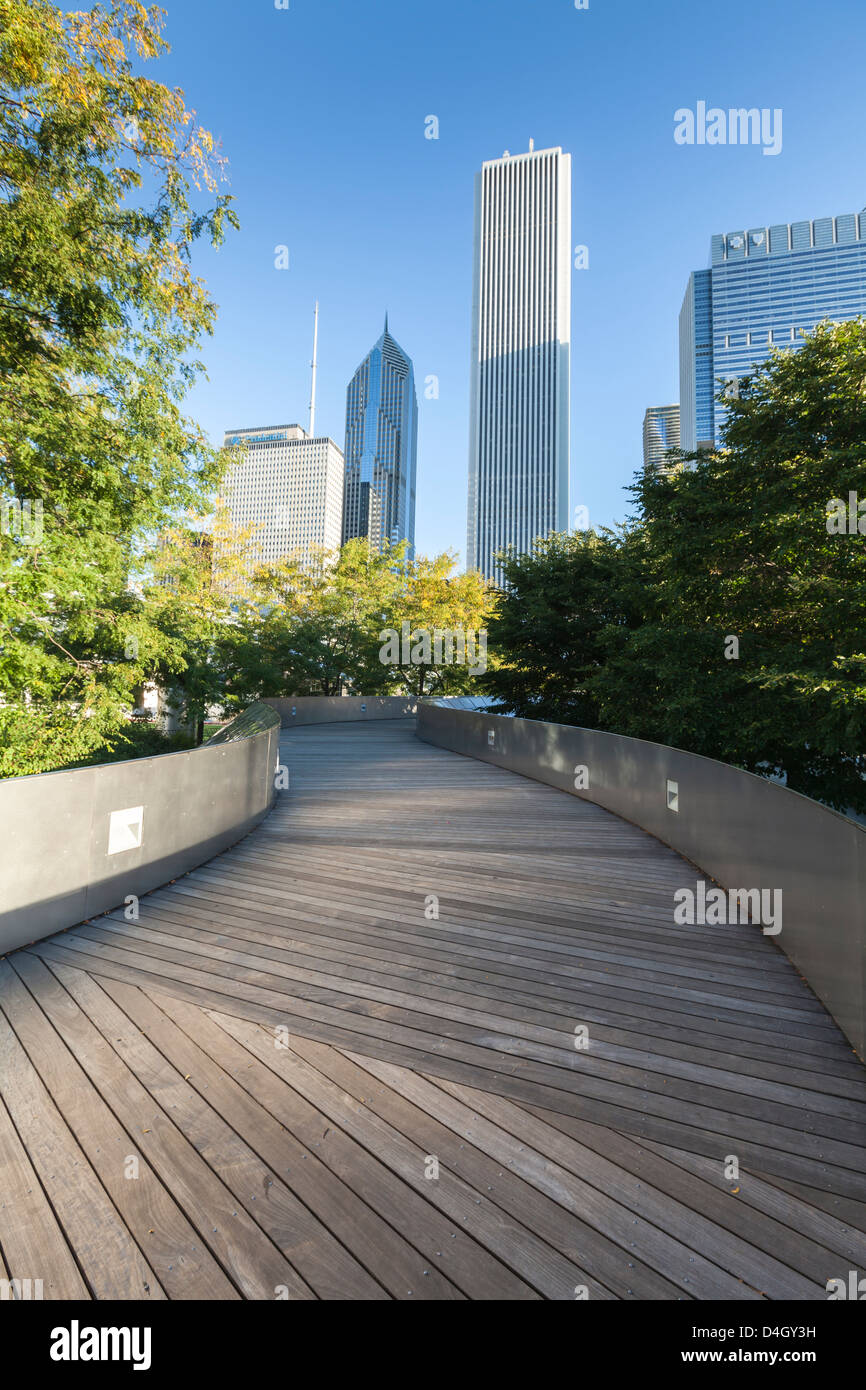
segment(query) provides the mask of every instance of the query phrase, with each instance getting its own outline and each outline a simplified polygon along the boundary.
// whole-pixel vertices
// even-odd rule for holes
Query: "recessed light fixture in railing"
[[[667,809],[675,812],[679,811],[678,799],[679,799],[678,783],[669,779],[667,781]]]
[[[110,812],[107,855],[112,855],[140,848],[143,840],[143,806]]]
[[[495,730],[489,728],[487,738],[489,748],[495,747]]]

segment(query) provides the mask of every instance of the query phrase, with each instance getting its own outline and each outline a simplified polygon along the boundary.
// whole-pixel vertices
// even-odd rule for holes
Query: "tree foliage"
[[[445,552],[433,558],[419,557],[401,564],[383,632],[395,635],[381,643],[379,658],[400,655],[390,668],[392,680],[400,692],[420,697],[441,694],[465,694],[477,689],[476,674],[486,667],[488,658],[486,625],[495,608],[494,594],[477,571],[456,574],[457,560],[453,552]]]
[[[624,534],[589,531],[554,535],[536,541],[531,554],[509,554],[504,561],[506,588],[490,627],[490,641],[500,660],[481,681],[484,691],[496,697],[499,709],[524,717],[598,728],[601,715],[595,683],[613,643],[623,638],[643,618],[647,596],[640,588],[637,554]]]
[[[448,552],[431,559],[409,559],[407,542],[385,547],[381,554],[364,539],[350,540],[338,553],[322,552],[318,566],[306,568],[299,557],[259,568],[253,580],[258,606],[248,611],[250,633],[238,628],[234,668],[227,688],[238,702],[268,696],[353,693],[376,695],[472,689],[472,679],[466,664],[391,662],[382,659],[388,631],[401,633],[405,621],[412,631],[482,627],[490,598],[479,574],[456,575],[456,557]]]
[[[148,683],[163,691],[179,725],[191,729],[196,742],[201,741],[208,709],[212,706],[227,708],[226,685],[240,650],[250,659],[255,595],[249,576],[248,558],[251,553],[255,527],[234,525],[226,509],[219,505],[209,518],[190,516],[162,533],[148,555],[134,621],[129,625],[139,667]]]
[[[0,0],[0,495],[6,502],[0,548],[0,775],[40,770],[85,757],[122,728],[131,693],[144,674],[124,656],[125,632],[135,600],[130,588],[144,545],[187,507],[201,512],[219,471],[218,457],[181,409],[182,398],[201,368],[193,355],[202,335],[211,331],[216,309],[192,267],[193,246],[204,235],[216,246],[235,217],[229,198],[217,190],[222,168],[209,133],[199,128],[179,93],[138,73],[137,66],[164,51],[159,12],[128,0],[69,15],[43,0]],[[42,507],[41,525],[25,533],[9,503]],[[158,646],[156,630],[141,649]]]
[[[554,540],[533,557],[512,561],[506,570],[510,586],[494,629],[504,669],[489,683],[514,712],[584,723],[680,747],[786,780],[787,785],[839,809],[866,811],[866,536],[858,528],[838,534],[827,521],[832,500],[866,502],[866,322],[821,325],[797,350],[777,352],[743,384],[738,400],[720,396],[728,411],[720,449],[685,457],[670,473],[643,472],[633,489],[638,508],[634,524],[618,538]]]

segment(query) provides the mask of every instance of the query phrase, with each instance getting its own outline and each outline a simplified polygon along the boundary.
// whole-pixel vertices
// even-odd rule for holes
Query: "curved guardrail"
[[[262,702],[278,712],[283,728],[299,727],[311,724],[384,720],[402,718],[414,718],[421,701],[411,696],[346,696],[340,697],[303,696],[291,698],[269,698]],[[439,697],[442,704],[448,707],[478,708],[478,697]],[[481,697],[480,704],[490,703],[488,697]]]
[[[275,800],[274,775],[279,745],[279,716],[262,703],[245,711],[202,747],[158,756],[0,781],[0,953],[123,905],[195,867],[238,841],[266,815]]]
[[[594,802],[655,836],[687,859],[724,891],[709,915],[708,900],[713,884],[700,891],[695,876],[684,877],[682,897],[670,907],[688,921],[688,893],[693,893],[694,931],[736,911],[742,921],[742,899],[759,910],[759,925],[791,959],[859,1053],[866,1057],[866,827],[796,792],[742,770],[696,754],[612,733],[451,708],[434,701],[419,705],[417,735],[425,741],[488,762]]]
[[[299,727],[312,724],[415,717],[417,703],[414,698],[401,696],[375,697],[353,697],[302,696],[289,698],[269,698],[263,702],[278,712],[283,728]]]

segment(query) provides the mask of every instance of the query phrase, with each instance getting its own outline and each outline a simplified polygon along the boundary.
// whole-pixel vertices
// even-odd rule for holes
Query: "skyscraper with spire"
[[[343,541],[367,536],[376,550],[381,551],[385,541],[408,540],[411,554],[414,548],[418,411],[413,363],[389,332],[386,313],[384,332],[354,374],[347,391]]]

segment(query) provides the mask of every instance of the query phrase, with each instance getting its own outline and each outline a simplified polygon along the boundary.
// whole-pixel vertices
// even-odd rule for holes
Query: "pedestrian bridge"
[[[827,1282],[866,1268],[866,1076],[850,1042],[777,942],[752,924],[676,926],[672,896],[698,874],[675,850],[604,807],[496,765],[417,739],[412,718],[286,728],[279,749],[291,782],[268,816],[240,842],[140,899],[137,921],[122,907],[13,951],[0,962],[0,1279],[42,1280],[44,1298],[277,1299],[825,1300]]]

